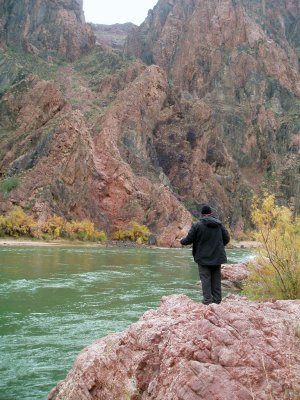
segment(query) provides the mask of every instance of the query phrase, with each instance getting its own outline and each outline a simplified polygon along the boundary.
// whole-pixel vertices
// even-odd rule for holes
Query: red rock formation
[[[42,220],[54,213],[67,217],[83,219],[87,217],[93,220],[99,228],[111,232],[116,229],[125,228],[134,221],[148,225],[157,237],[157,244],[170,246],[178,245],[176,238],[182,237],[191,225],[191,217],[165,184],[163,173],[160,178],[147,172],[151,162],[148,149],[151,138],[152,124],[165,99],[166,82],[164,73],[156,66],[138,69],[139,74],[117,97],[113,105],[102,118],[94,122],[102,125],[101,133],[92,137],[81,112],[71,110],[54,83],[39,81],[33,77],[22,83],[23,91],[9,92],[3,98],[9,113],[15,113],[15,120],[18,127],[14,132],[13,141],[15,145],[11,147],[10,140],[2,144],[9,149],[3,157],[0,167],[10,175],[26,171],[21,180],[21,185],[8,196],[3,196],[1,206],[3,211],[8,210],[12,204],[18,204],[27,209]]]
[[[173,93],[173,113],[165,111],[166,119],[162,119],[156,132],[159,157],[165,172],[184,200],[191,204],[190,209],[199,209],[199,203],[209,201],[224,210],[234,226],[240,225],[239,213],[247,214],[251,189],[255,190],[263,184],[270,187],[269,179],[275,175],[276,182],[271,189],[287,199],[290,204],[300,195],[291,164],[298,170],[300,161],[290,150],[293,146],[293,132],[299,132],[299,120],[293,116],[300,103],[299,48],[300,38],[299,19],[300,13],[299,2],[282,0],[250,1],[246,0],[238,1],[190,0],[178,1],[160,0],[143,24],[127,39],[127,52],[142,58],[145,62],[158,64],[166,71]],[[291,184],[287,185],[285,180],[287,176]],[[265,172],[269,177],[263,182]]]
[[[73,60],[94,47],[96,38],[90,26],[85,24],[82,6],[82,0],[66,0],[62,1],[56,0],[47,1],[35,0],[24,1],[6,0],[0,0],[0,42],[4,43],[8,45],[21,46],[28,51],[34,54],[38,54],[49,57],[58,55]]]
[[[299,337],[297,335],[297,325],[300,319],[300,301],[250,302],[241,297],[230,296],[220,305],[205,306],[193,302],[184,295],[175,295],[163,298],[159,309],[146,312],[142,318],[123,332],[108,336],[95,342],[80,353],[66,379],[57,385],[48,396],[49,400],[69,400],[86,399],[119,400],[123,399],[182,400],[210,399],[237,400],[298,398],[300,391]]]
[[[220,216],[234,231],[242,231],[249,214],[252,193],[265,188],[276,193],[283,204],[293,206],[296,212],[300,211],[299,85],[300,81],[298,61],[300,44],[299,5],[296,0],[253,1],[245,0],[160,0],[141,27],[135,28],[126,45],[128,52],[143,59],[133,61],[124,59],[124,55],[112,48],[100,47],[74,63],[58,67],[55,58],[58,54],[74,59],[93,46],[93,39],[84,23],[81,0],[47,1],[32,0],[21,2],[0,0],[0,47],[8,46],[7,52],[0,49],[4,61],[0,63],[0,110],[3,117],[0,122],[0,174],[2,178],[21,173],[20,186],[4,197],[0,207],[5,211],[15,204],[20,204],[42,217],[40,203],[47,213],[54,212],[67,217],[88,217],[94,219],[98,227],[109,231],[126,227],[134,220],[148,225],[159,237],[160,244],[175,244],[174,239],[186,231],[192,219],[184,207],[197,216],[203,203],[209,202]],[[55,83],[38,82],[37,78],[28,78],[32,63],[20,69],[21,57],[14,62],[15,51],[8,47],[17,42],[42,56],[53,55],[51,68],[56,69]],[[110,26],[108,46],[115,34],[124,34]],[[61,137],[68,143],[65,153],[59,151]],[[36,190],[30,191],[30,179],[34,180]],[[46,168],[52,176],[44,177]],[[37,67],[36,73],[45,76]],[[78,173],[70,172],[77,167]]]
[[[128,84],[123,91],[119,94],[111,107],[100,121],[102,128],[101,133],[95,137],[95,147],[94,158],[97,171],[105,171],[105,183],[99,192],[100,202],[100,209],[104,211],[110,221],[116,221],[112,224],[118,228],[124,228],[124,224],[134,220],[141,221],[149,225],[156,221],[156,229],[159,233],[159,244],[175,244],[175,239],[182,236],[192,222],[189,214],[180,204],[164,183],[163,176],[158,179],[154,174],[151,178],[151,158],[149,154],[149,144],[152,140],[151,133],[153,129],[153,122],[162,107],[166,97],[166,81],[164,73],[157,66],[153,66],[141,71],[138,77]]]

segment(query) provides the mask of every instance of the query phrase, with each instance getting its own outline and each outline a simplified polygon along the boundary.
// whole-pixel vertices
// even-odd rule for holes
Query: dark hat
[[[212,208],[211,210],[210,206],[206,205],[204,205],[201,210],[201,213],[202,215],[207,214],[211,214],[212,212]]]

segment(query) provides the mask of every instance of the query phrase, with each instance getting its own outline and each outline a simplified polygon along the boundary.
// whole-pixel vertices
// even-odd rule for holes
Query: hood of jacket
[[[218,219],[212,216],[204,216],[206,217],[202,217],[200,220],[203,224],[210,228],[217,228],[222,225],[221,221]]]

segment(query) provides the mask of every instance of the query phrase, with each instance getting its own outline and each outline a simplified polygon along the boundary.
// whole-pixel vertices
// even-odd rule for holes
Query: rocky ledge
[[[184,295],[174,295],[162,298],[160,308],[146,312],[138,322],[130,326],[126,331],[108,336],[96,342],[82,351],[77,358],[73,367],[64,381],[58,384],[50,393],[48,399],[81,400],[96,399],[107,400],[136,399],[169,400],[180,400],[217,399],[228,400],[299,399],[300,391],[300,356],[299,343],[300,301],[251,302],[237,296],[228,296],[221,305],[206,306],[194,302]]]

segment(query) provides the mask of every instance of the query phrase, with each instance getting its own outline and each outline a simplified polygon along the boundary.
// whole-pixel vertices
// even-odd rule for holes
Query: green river
[[[123,330],[131,323],[136,321],[146,310],[157,307],[162,296],[178,293],[183,293],[196,301],[200,301],[200,293],[195,284],[198,280],[198,274],[189,249],[133,249],[82,247],[0,247],[0,374],[0,400],[33,400],[46,399],[49,391],[57,382],[65,377],[79,351],[97,339],[114,332]],[[229,262],[237,262],[249,256],[249,252],[242,250],[228,250]]]

